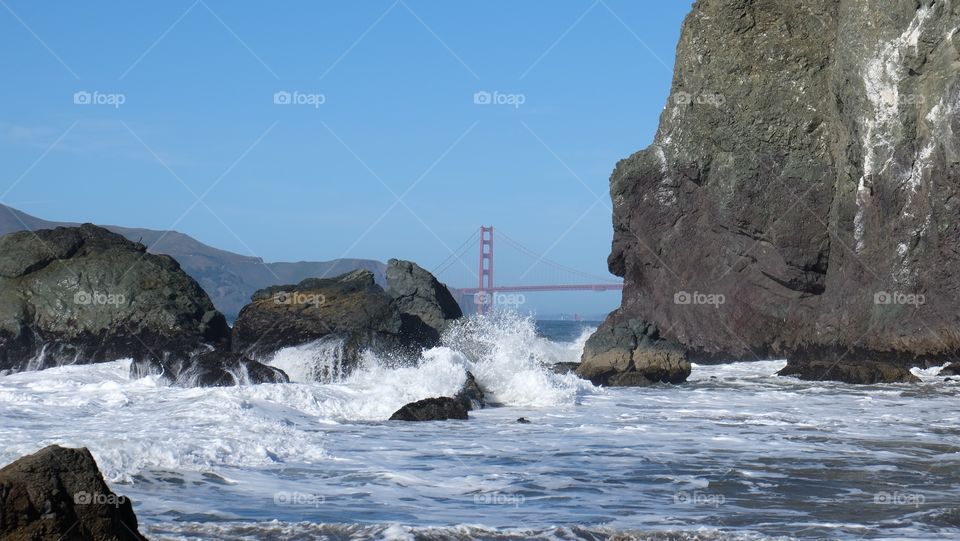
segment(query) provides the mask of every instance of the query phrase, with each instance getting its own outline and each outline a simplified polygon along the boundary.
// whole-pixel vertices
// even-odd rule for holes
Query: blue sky
[[[676,43],[691,1],[563,0],[465,2],[411,0],[244,2],[182,0],[158,2],[89,2],[0,0],[0,66],[6,83],[0,86],[0,201],[43,218],[179,230],[218,247],[275,261],[401,257],[432,269],[482,225],[492,225],[547,258],[592,274],[604,275],[611,237],[608,177],[616,161],[650,144],[669,91]],[[604,312],[618,305],[617,293],[532,295],[530,306],[542,312]],[[512,254],[502,242],[496,260],[499,281],[519,280],[533,262]],[[445,278],[452,282],[476,282],[465,267]],[[300,103],[274,103],[277,91]],[[528,283],[546,272],[535,269],[523,277]],[[469,250],[465,264],[476,267],[475,250]]]

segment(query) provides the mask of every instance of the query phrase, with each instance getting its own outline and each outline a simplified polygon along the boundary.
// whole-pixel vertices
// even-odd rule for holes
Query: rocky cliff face
[[[610,270],[626,279],[622,306],[608,318],[600,332],[635,327],[638,319],[655,323],[662,335],[687,347],[692,360],[731,360],[789,356],[792,365],[819,360],[847,363],[880,361],[905,366],[948,360],[960,349],[960,219],[960,114],[960,2],[944,0],[698,0],[683,26],[671,95],[652,146],[618,163],[611,179],[615,235],[609,262]]]

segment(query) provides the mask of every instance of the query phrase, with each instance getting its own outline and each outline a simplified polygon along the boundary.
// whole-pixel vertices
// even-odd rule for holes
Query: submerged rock
[[[618,318],[609,318],[596,333],[610,335],[623,320],[647,320],[688,351],[691,361],[791,358],[791,372],[813,374],[816,366],[798,367],[819,347],[858,348],[838,361],[840,374],[854,374],[861,365],[873,372],[877,352],[897,352],[895,364],[951,359],[960,348],[960,251],[960,228],[956,225],[960,192],[960,43],[956,34],[960,13],[951,2],[880,0],[800,0],[789,2],[698,0],[685,20],[678,49],[672,90],[652,146],[619,162],[610,179],[614,238],[608,262],[611,271],[626,281]],[[632,359],[620,352],[612,364],[621,365]]]
[[[898,383],[911,383],[921,381],[908,370],[890,363],[859,360],[856,364],[824,360],[807,362],[796,364],[789,364],[777,373],[782,376],[794,376],[800,379],[810,381],[836,381],[846,383],[857,384]]]
[[[93,457],[87,449],[70,449],[53,445],[21,458],[0,470],[0,539],[15,541],[69,541],[92,540],[119,541],[145,541],[138,530],[138,523],[130,499],[113,493],[104,480]]]
[[[587,340],[582,357],[582,361],[576,371],[579,376],[589,380],[596,385],[623,386],[642,386],[657,383],[683,383],[691,374],[691,366],[682,347],[672,341],[662,338],[656,325],[640,320],[626,320],[615,324],[603,326]]]
[[[923,365],[926,360],[895,352],[883,352],[869,351],[858,348],[848,348],[825,347],[809,349],[797,352],[789,359],[787,364],[777,375],[794,376],[804,380],[815,381],[836,381],[854,384],[897,383],[911,383],[921,381],[909,371],[909,367]],[[853,356],[857,362],[844,362],[848,356]]]
[[[78,227],[13,233],[0,238],[0,370],[16,371],[45,368],[62,364],[103,362],[124,358],[143,360],[167,357],[184,359],[197,351],[214,346],[225,347],[229,339],[229,329],[223,316],[215,310],[208,296],[193,279],[189,277],[171,257],[149,254],[144,246],[91,224]]]
[[[407,404],[394,413],[389,420],[394,421],[419,421],[456,420],[468,420],[468,409],[462,400],[448,397],[439,397],[437,398],[430,398]]]
[[[368,350],[387,357],[411,360],[417,358],[422,350],[437,345],[440,333],[449,320],[463,314],[449,305],[452,295],[428,273],[412,263],[391,260],[387,272],[388,292],[375,283],[373,274],[368,271],[357,271],[329,279],[310,278],[295,285],[269,287],[255,293],[250,304],[242,309],[233,329],[232,350],[262,360],[281,349],[334,338],[342,347],[343,372],[347,372],[358,362],[363,351]]]

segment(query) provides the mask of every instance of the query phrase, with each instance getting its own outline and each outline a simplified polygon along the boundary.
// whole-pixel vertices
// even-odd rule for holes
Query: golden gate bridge
[[[501,231],[497,232],[497,245],[533,262],[520,276],[513,276],[504,284],[494,281],[494,227],[482,226],[432,270],[433,274],[446,283],[466,312],[472,307],[478,313],[486,313],[492,310],[505,295],[532,292],[593,291],[623,290],[623,282],[614,278],[590,274],[548,259],[525,246]],[[464,260],[470,250],[479,248],[475,268]],[[475,279],[476,286],[456,287]],[[462,269],[467,269],[469,276],[463,277]],[[511,297],[506,297],[508,305]]]

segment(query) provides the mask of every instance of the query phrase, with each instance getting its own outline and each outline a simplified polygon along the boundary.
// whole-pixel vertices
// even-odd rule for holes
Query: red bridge
[[[445,260],[434,269],[433,273],[447,283],[463,283],[463,277],[452,279],[451,272],[458,268],[456,264],[470,271],[477,283],[476,287],[451,288],[455,295],[459,295],[460,304],[467,310],[472,304],[478,313],[487,313],[499,304],[509,304],[516,299],[508,294],[531,292],[592,291],[623,290],[623,283],[611,277],[605,277],[589,274],[547,259],[501,232],[497,240],[503,240],[508,247],[521,255],[535,260],[533,264],[517,278],[517,282],[512,285],[503,285],[494,282],[494,227],[481,226],[477,234],[476,232]],[[567,282],[547,285],[541,283],[527,284],[521,283],[536,269],[545,269],[555,275],[553,281]],[[469,266],[464,263],[462,256],[479,238],[479,257],[476,272],[472,272]]]

